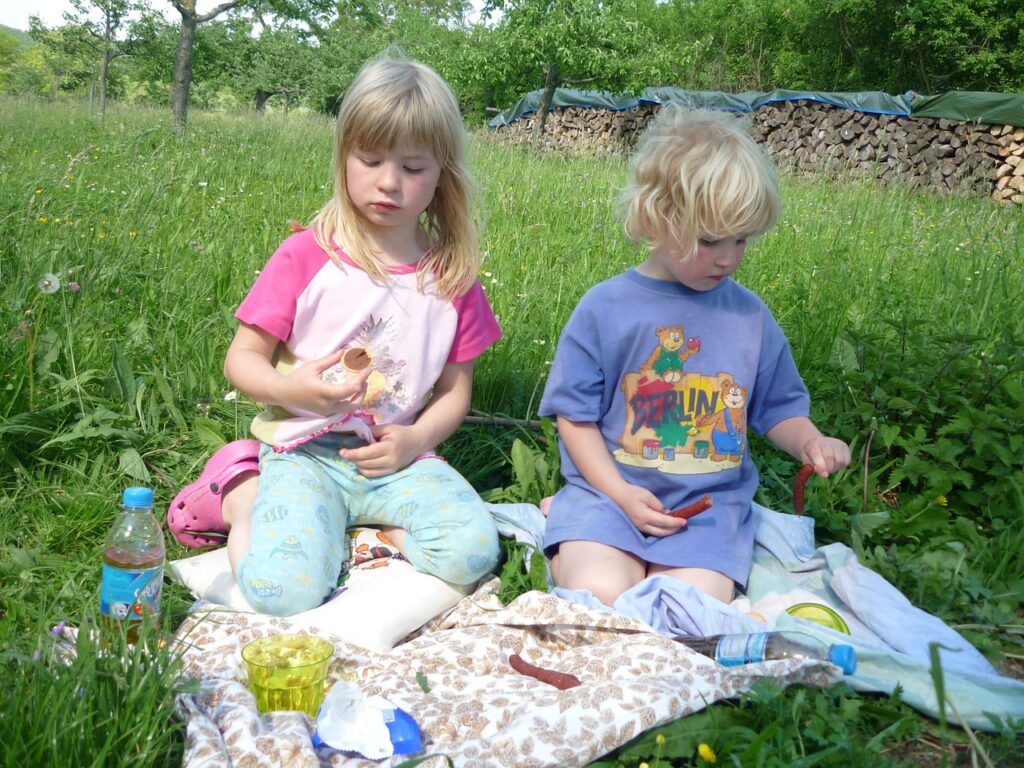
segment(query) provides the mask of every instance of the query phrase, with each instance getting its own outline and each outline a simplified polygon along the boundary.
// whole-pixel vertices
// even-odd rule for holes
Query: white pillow
[[[373,651],[385,651],[427,622],[452,607],[476,585],[454,585],[418,571],[403,558],[387,556],[368,559],[358,557],[355,536],[352,545],[353,557],[347,579],[334,597],[319,607],[288,617],[288,621],[298,629],[318,628],[330,632],[347,641]],[[170,571],[194,596],[218,605],[245,612],[255,612],[243,595],[231,571],[225,547],[169,563]]]

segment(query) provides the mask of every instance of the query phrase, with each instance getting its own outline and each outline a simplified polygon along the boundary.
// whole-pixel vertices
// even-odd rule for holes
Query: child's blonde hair
[[[364,64],[342,99],[336,127],[333,164],[334,195],[316,216],[312,224],[318,244],[333,257],[332,239],[361,268],[376,279],[385,280],[387,271],[369,244],[361,225],[361,214],[353,207],[346,185],[346,158],[355,148],[384,152],[402,143],[427,147],[432,151],[441,167],[439,185],[420,222],[431,243],[431,250],[420,262],[419,280],[422,288],[424,275],[435,274],[439,292],[450,298],[464,294],[477,276],[481,260],[477,228],[477,214],[474,198],[475,183],[466,165],[466,134],[456,98],[442,78],[431,67],[406,59],[391,49]]]
[[[625,233],[630,240],[652,247],[672,238],[688,259],[696,254],[699,240],[704,237],[715,239],[739,235],[751,237],[767,232],[775,224],[781,209],[777,177],[772,162],[735,116],[720,111],[690,110],[674,104],[666,104],[644,134],[639,147],[631,163],[629,181],[620,199]]]

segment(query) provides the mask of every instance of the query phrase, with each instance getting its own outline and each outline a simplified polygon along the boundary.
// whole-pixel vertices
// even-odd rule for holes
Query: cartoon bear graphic
[[[659,345],[651,354],[646,362],[641,367],[641,373],[651,372],[667,383],[675,383],[681,380],[683,376],[683,362],[700,350],[700,341],[695,337],[685,341],[686,350],[684,350],[684,329],[682,324],[668,327],[658,327],[656,332],[659,340]]]
[[[710,457],[712,461],[721,462],[727,459],[738,462],[742,459],[745,441],[746,425],[745,405],[747,389],[730,381],[724,381],[721,387],[722,401],[725,407],[716,413],[699,417],[696,424],[700,428],[712,427],[711,438],[714,449]]]

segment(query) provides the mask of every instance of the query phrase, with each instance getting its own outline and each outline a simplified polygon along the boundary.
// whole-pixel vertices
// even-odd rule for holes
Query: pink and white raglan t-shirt
[[[311,229],[290,236],[272,256],[234,316],[242,322],[259,328],[282,340],[274,360],[276,369],[285,376],[304,363],[344,350],[336,376],[353,375],[370,366],[365,399],[355,412],[328,417],[271,406],[253,420],[252,435],[279,450],[286,450],[328,431],[352,432],[366,437],[371,424],[411,424],[428,401],[445,364],[471,361],[501,337],[501,329],[478,280],[467,293],[450,301],[437,293],[433,276],[425,274],[421,291],[415,266],[389,268],[387,281],[375,282],[338,247],[332,259],[316,242]]]

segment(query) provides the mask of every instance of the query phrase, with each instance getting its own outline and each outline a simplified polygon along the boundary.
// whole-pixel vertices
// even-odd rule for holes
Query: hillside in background
[[[14,37],[21,45],[27,45],[33,42],[28,32],[10,27],[0,24],[0,29]]]

